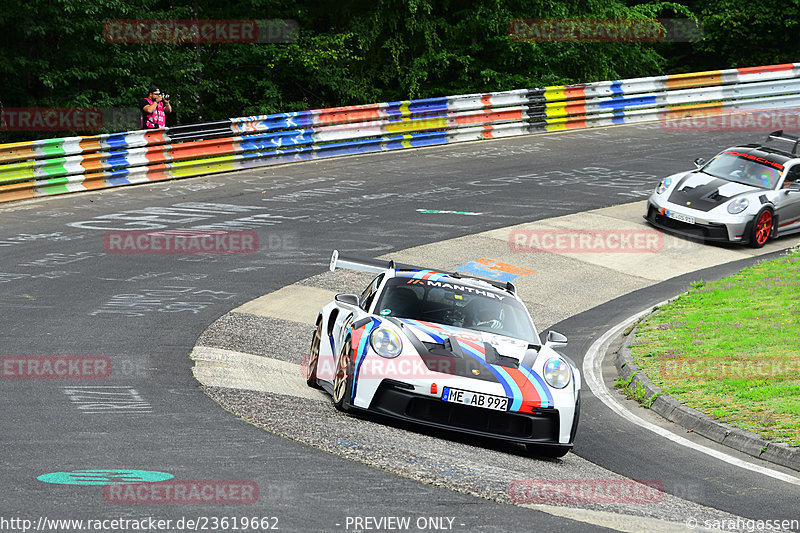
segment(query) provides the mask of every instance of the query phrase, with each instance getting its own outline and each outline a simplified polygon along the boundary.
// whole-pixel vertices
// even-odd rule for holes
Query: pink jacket
[[[163,102],[159,102],[155,110],[151,113],[142,112],[142,129],[155,129],[164,127],[166,122]],[[149,105],[152,105],[153,101],[149,98],[145,98]]]

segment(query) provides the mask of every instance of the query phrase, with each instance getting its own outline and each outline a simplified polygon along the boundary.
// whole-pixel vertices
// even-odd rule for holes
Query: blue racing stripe
[[[493,374],[503,386],[507,394],[512,400],[512,404],[510,410],[518,411],[521,406],[523,394],[520,388],[511,376],[500,366],[487,363],[484,355],[459,340],[459,345],[470,355],[478,359],[486,368],[490,370]],[[543,395],[539,393],[540,398],[549,398],[552,405],[552,397]],[[441,325],[442,329],[452,331],[451,329],[446,326]],[[536,384],[527,376],[537,390]],[[454,335],[458,336],[458,332],[453,331]]]
[[[426,326],[420,323],[419,321],[411,319],[399,319],[404,322],[421,330],[426,334],[430,336],[435,342],[439,344],[443,344],[445,339],[436,333],[433,329]]]
[[[482,365],[485,369],[489,370],[503,387],[506,394],[511,400],[511,405],[510,410],[519,411],[522,403],[522,391],[512,377],[500,366],[489,364],[485,359],[485,355],[458,339],[459,332],[445,325],[437,324],[438,327],[453,334],[465,354],[471,357]],[[550,404],[542,407],[546,407],[554,404],[551,396],[538,375],[528,369],[531,375],[524,374],[537,390],[541,399],[546,399]],[[432,332],[432,328],[424,326],[416,321],[407,319],[403,321],[418,327],[433,338],[441,338],[440,336]],[[443,339],[436,342],[443,343]],[[543,386],[543,391],[538,388]],[[532,376],[538,379],[531,379]]]
[[[458,342],[464,352],[476,359],[497,378],[503,387],[506,394],[511,399],[512,403],[510,410],[519,411],[522,401],[522,392],[512,378],[500,367],[487,363],[484,355],[477,350],[459,340]]]
[[[366,357],[366,353],[367,345],[369,341],[369,337],[371,333],[377,326],[381,324],[381,321],[373,317],[371,323],[365,326],[365,330],[361,338],[357,349],[356,358],[356,367],[353,378],[353,384],[352,386],[350,403],[353,404],[356,395],[359,373],[363,362]]]

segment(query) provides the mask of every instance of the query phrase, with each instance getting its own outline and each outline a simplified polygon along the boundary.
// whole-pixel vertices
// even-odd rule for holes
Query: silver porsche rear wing
[[[334,271],[339,268],[376,273],[377,274],[389,271],[430,271],[431,269],[424,267],[400,263],[390,260],[366,259],[340,255],[338,250],[334,250],[330,262],[330,271]],[[515,295],[516,289],[511,282],[501,282],[494,280],[468,275],[464,275],[454,272],[436,271],[454,278],[470,278],[487,283],[495,287],[509,292]]]

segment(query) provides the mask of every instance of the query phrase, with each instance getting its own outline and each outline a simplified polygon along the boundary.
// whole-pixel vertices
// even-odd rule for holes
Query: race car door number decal
[[[508,411],[508,397],[495,396],[482,393],[453,389],[449,387],[443,387],[442,401],[502,411]]]

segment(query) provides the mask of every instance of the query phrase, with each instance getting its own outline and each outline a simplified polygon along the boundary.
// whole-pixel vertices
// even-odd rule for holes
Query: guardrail
[[[61,138],[0,145],[0,202],[132,184],[202,175],[313,159],[529,134],[540,132],[640,122],[759,109],[782,109],[800,107],[800,63],[786,64],[531,89],[374,104],[237,118],[218,122],[93,136]]]

